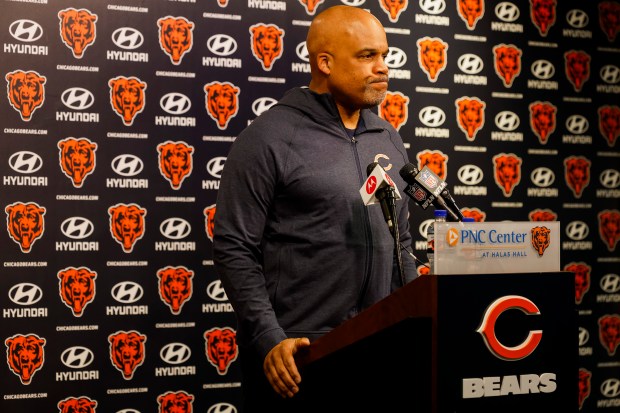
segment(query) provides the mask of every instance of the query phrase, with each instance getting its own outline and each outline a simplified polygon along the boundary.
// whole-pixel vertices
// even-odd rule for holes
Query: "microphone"
[[[405,192],[420,206],[426,210],[431,203],[438,209],[447,209],[449,221],[461,221],[464,217],[448,190],[446,182],[440,178],[426,166],[420,172],[413,164],[409,163],[402,167],[399,172],[404,181],[408,183]]]
[[[360,189],[360,194],[364,203],[366,206],[378,203],[380,204],[384,218],[391,232],[393,231],[396,222],[392,212],[394,208],[396,200],[402,198],[396,186],[392,180],[382,167],[376,161],[368,165],[367,170],[368,177]]]

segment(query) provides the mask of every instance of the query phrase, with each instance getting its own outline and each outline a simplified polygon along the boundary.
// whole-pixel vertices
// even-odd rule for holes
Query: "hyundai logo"
[[[75,110],[82,110],[86,109],[90,107],[94,104],[94,96],[91,92],[86,89],[78,87],[74,87],[65,90],[61,96],[61,101],[69,108]]]
[[[495,14],[499,20],[510,23],[515,21],[520,17],[520,12],[518,7],[512,3],[508,2],[501,2],[495,6]]]
[[[477,166],[472,164],[467,164],[469,165],[464,165],[458,169],[457,173],[457,177],[459,181],[466,185],[476,185],[480,183],[483,179],[484,174],[481,168]]]
[[[442,125],[446,120],[446,116],[444,111],[438,107],[434,106],[427,106],[420,111],[419,116],[420,121],[427,127],[438,127]]]
[[[143,161],[139,158],[133,155],[129,154],[122,154],[114,158],[111,163],[111,166],[114,172],[122,176],[129,177],[137,175],[143,170]]]
[[[191,101],[186,95],[176,92],[172,92],[163,96],[160,100],[160,107],[166,112],[172,115],[180,115],[185,113],[189,111],[191,107]]]
[[[548,187],[554,183],[555,179],[555,175],[553,171],[549,168],[545,167],[540,167],[533,170],[530,176],[531,181],[538,187]]]
[[[237,411],[236,407],[228,403],[222,402],[213,405],[208,409],[207,413],[237,413]],[[362,0],[362,4],[363,2],[365,0]],[[344,4],[344,0],[342,0],[343,2]]]
[[[143,288],[138,284],[134,282],[130,281],[124,281],[116,284],[112,287],[111,292],[112,297],[118,302],[124,304],[131,304],[141,299],[143,295]]]
[[[19,151],[10,156],[8,161],[10,168],[19,173],[28,174],[33,173],[41,169],[43,162],[42,158],[37,154],[33,152],[27,151]]]
[[[567,237],[574,241],[580,241],[585,239],[589,234],[589,227],[585,222],[581,221],[571,221],[567,226],[565,230]]]
[[[186,345],[182,343],[170,343],[161,348],[160,354],[160,358],[166,363],[175,365],[185,363],[191,356],[191,352],[190,348]]]
[[[129,408],[131,409],[123,409],[116,412],[117,413],[140,413],[140,411],[133,409]]]
[[[360,6],[364,4],[366,0],[341,0],[342,3],[349,6],[353,6],[355,7]]]
[[[190,234],[191,230],[191,226],[188,221],[177,217],[172,217],[174,218],[169,218],[163,221],[160,226],[160,232],[165,238],[176,240],[181,239],[186,237]]]
[[[67,237],[73,239],[82,239],[86,238],[91,235],[94,231],[94,226],[92,222],[86,218],[76,216],[67,219],[62,222],[60,226],[61,232]]]
[[[620,290],[620,276],[616,274],[605,274],[601,279],[599,284],[601,288],[605,293],[612,294],[618,293]]]
[[[420,7],[425,13],[433,15],[437,15],[443,12],[446,8],[446,4],[444,0],[420,0],[419,3]]]
[[[568,24],[572,27],[576,29],[582,29],[587,26],[589,22],[589,18],[586,12],[582,10],[578,9],[571,9],[566,15],[566,20]]]
[[[300,43],[296,46],[296,54],[300,60],[304,61],[305,62],[309,62],[309,52],[308,52],[306,43],[305,41]]]
[[[497,114],[495,118],[495,125],[501,130],[507,132],[513,131],[519,127],[520,121],[518,115],[513,112],[509,111],[502,111]]]
[[[484,64],[482,59],[478,55],[467,53],[460,56],[457,62],[458,67],[462,72],[470,75],[474,75],[479,73],[483,70]]]
[[[578,114],[569,116],[565,123],[567,130],[571,133],[576,135],[585,133],[589,127],[589,123],[586,117]]]
[[[9,27],[9,32],[13,38],[19,41],[26,42],[33,42],[39,39],[43,36],[43,30],[42,26],[35,22],[31,20],[25,19],[21,19],[13,22]]]
[[[228,56],[233,54],[237,49],[237,43],[235,39],[228,35],[222,34],[218,34],[210,37],[207,41],[207,48],[214,54],[220,56]]]
[[[253,113],[257,116],[259,116],[264,112],[277,103],[277,100],[273,98],[267,97],[263,97],[255,100],[252,104],[252,109]]]
[[[579,327],[578,337],[578,342],[580,347],[586,345],[589,340],[589,333],[585,328],[581,327]]]
[[[426,219],[428,220],[424,220],[419,226],[418,229],[420,234],[423,238],[427,238],[427,231],[430,225],[434,223],[434,220],[432,219]]]
[[[546,80],[552,78],[555,73],[555,69],[552,63],[547,60],[542,59],[534,61],[531,67],[531,71],[533,75],[537,78],[542,80]]]
[[[601,68],[599,73],[601,80],[608,84],[615,84],[620,82],[620,69],[618,66],[610,65],[606,65]]]
[[[69,348],[62,352],[60,358],[62,363],[67,367],[75,369],[79,369],[84,368],[90,365],[94,360],[94,356],[93,352],[89,349],[85,347],[79,346],[75,346]]]
[[[13,286],[8,292],[9,299],[14,303],[18,305],[32,305],[36,303],[41,300],[43,296],[43,292],[41,288],[34,284],[30,283],[20,283]]]
[[[215,157],[208,162],[206,166],[207,172],[212,176],[218,179],[220,179],[227,157]]]
[[[601,384],[600,389],[602,395],[608,398],[615,398],[620,396],[620,379],[615,378],[611,378],[606,380]]]
[[[220,280],[215,280],[208,285],[206,291],[208,296],[215,301],[223,302],[224,301],[228,301],[228,298],[222,285]]]
[[[607,169],[602,171],[599,177],[599,181],[602,186],[608,189],[614,189],[620,187],[620,171],[611,169]]]
[[[386,55],[385,61],[386,65],[391,69],[399,68],[405,65],[407,61],[407,56],[403,50],[399,48],[395,47],[389,47],[387,57]]]
[[[142,45],[144,41],[144,37],[141,32],[133,28],[127,27],[123,27],[115,30],[112,34],[112,40],[114,44],[118,47],[122,49],[129,50],[133,50],[138,48]]]

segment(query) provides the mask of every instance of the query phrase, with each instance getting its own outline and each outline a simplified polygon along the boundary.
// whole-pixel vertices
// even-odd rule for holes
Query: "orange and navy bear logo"
[[[484,0],[457,0],[457,9],[458,13],[461,18],[466,24],[469,30],[474,30],[478,21],[483,17],[485,9]]]
[[[522,50],[511,44],[500,44],[493,47],[494,59],[494,69],[496,74],[502,81],[504,86],[510,88],[513,84],[515,79],[520,75],[522,66],[521,62]]]
[[[237,115],[239,109],[238,96],[241,90],[230,82],[219,82],[215,81],[209,83],[204,86],[205,96],[205,104],[207,112],[212,119],[217,123],[218,128],[222,130],[226,129],[229,122],[233,117]]]
[[[81,396],[83,397],[69,397],[59,402],[57,406],[59,409],[59,413],[95,413],[98,402],[87,397]]]
[[[600,237],[607,247],[609,251],[614,251],[618,242],[620,239],[620,212],[617,210],[604,210],[598,213],[598,224]]]
[[[203,213],[205,217],[205,228],[207,236],[211,242],[213,240],[214,228],[214,221],[216,210],[216,205],[212,204],[204,209]]]
[[[486,104],[477,97],[469,97],[465,96],[455,101],[457,114],[457,122],[460,129],[465,133],[466,137],[469,141],[474,141],[478,132],[484,125],[485,120],[484,115]]]
[[[86,138],[74,138],[70,137],[58,142],[59,152],[59,159],[61,170],[72,182],[74,187],[81,188],[87,176],[93,172],[96,164],[95,159],[95,152],[97,148],[97,144],[92,142]]]
[[[72,50],[73,56],[78,59],[83,57],[86,49],[95,42],[96,36],[96,23],[98,16],[86,9],[80,9],[69,8],[59,11],[58,15],[60,22],[60,33],[62,41],[68,48]]]
[[[131,331],[118,331],[108,336],[108,340],[110,344],[110,359],[114,367],[121,372],[125,380],[131,380],[137,368],[142,365],[145,359],[145,344],[147,336],[133,330]]]
[[[171,61],[174,65],[179,65],[184,55],[192,49],[193,43],[193,37],[192,33],[194,28],[194,23],[183,17],[166,16],[157,20],[159,31],[159,43],[162,50],[170,57]]]
[[[545,251],[550,245],[550,231],[547,227],[541,226],[536,226],[531,229],[531,244],[532,246],[539,256],[543,256]]]
[[[179,315],[183,306],[192,296],[193,288],[192,278],[195,273],[182,266],[178,267],[169,267],[158,270],[157,275],[159,279],[159,294],[160,298],[170,309],[173,315]]]
[[[47,341],[35,334],[29,334],[25,335],[17,334],[6,339],[5,344],[7,348],[7,363],[11,371],[20,378],[21,383],[28,386],[31,382],[35,373],[42,368],[45,360],[44,347]]]
[[[217,4],[221,7],[223,7],[221,8],[227,7],[229,0],[217,0]]]
[[[283,52],[283,38],[286,32],[277,26],[272,24],[264,24],[260,23],[249,27],[251,38],[251,47],[252,53],[257,60],[261,63],[262,67],[265,71],[270,71],[273,67],[274,62],[282,56]]]
[[[75,317],[81,317],[87,305],[93,301],[95,297],[95,280],[98,274],[85,267],[76,268],[71,267],[58,271],[57,275],[59,279],[59,291],[61,299],[66,306],[70,308]]]
[[[306,9],[306,13],[309,15],[314,15],[317,10],[318,6],[324,2],[326,0],[298,0],[301,4]]]
[[[193,158],[192,156],[195,148],[182,141],[172,142],[174,141],[167,141],[156,146],[159,154],[159,168],[160,172],[170,183],[172,189],[176,190],[180,189],[182,182],[192,173],[193,165]]]
[[[591,163],[587,158],[580,156],[568,156],[564,161],[565,180],[567,185],[571,190],[576,198],[581,198],[583,191],[589,184],[590,180],[590,171]]]
[[[416,156],[418,163],[418,168],[421,170],[425,165],[438,176],[445,181],[447,174],[447,164],[449,159],[447,155],[440,151],[434,150],[424,150],[426,151],[419,152]]]
[[[591,379],[592,375],[591,372],[583,368],[580,367],[578,377],[578,398],[579,410],[581,410],[583,406],[585,400],[590,396],[591,392]]]
[[[620,106],[615,106],[605,105],[598,108],[598,115],[599,131],[606,140],[609,147],[615,146],[616,141],[620,134]]]
[[[230,328],[220,328],[214,327],[204,333],[206,352],[206,356],[210,364],[217,368],[217,372],[221,375],[225,375],[232,362],[236,360],[238,355],[238,348],[236,340],[236,332]]]
[[[409,98],[404,95],[400,92],[387,92],[386,96],[380,107],[380,116],[387,121],[398,131],[402,125],[406,124],[408,113],[408,108]]]
[[[124,252],[131,253],[137,241],[143,237],[145,232],[145,217],[148,211],[136,204],[117,204],[109,208],[108,212],[110,217],[110,231],[113,237],[122,247]]]
[[[401,13],[408,8],[408,0],[380,0],[380,5],[383,10],[387,13],[391,22],[397,22]]]
[[[554,24],[556,19],[556,8],[557,4],[556,0],[530,0],[530,14],[531,20],[538,30],[541,36],[546,37],[550,29]]]
[[[447,62],[447,56],[448,44],[442,40],[438,38],[423,37],[417,41],[418,55],[418,62],[420,67],[427,75],[428,80],[433,83],[437,81],[439,74],[446,68]]]
[[[110,102],[115,113],[122,118],[123,122],[126,126],[132,126],[136,116],[144,110],[145,104],[145,91],[148,84],[135,77],[126,77],[120,76],[109,80],[110,94]]]
[[[22,252],[29,253],[36,240],[42,237],[45,228],[44,215],[47,209],[33,202],[27,203],[17,202],[5,207],[5,211],[7,215],[7,229],[11,238],[19,245]]]
[[[557,221],[558,214],[549,209],[535,209],[528,214],[529,221]]]
[[[495,182],[503,192],[505,197],[510,197],[512,194],[515,187],[520,183],[521,177],[521,171],[522,159],[514,154],[512,153],[501,153],[493,157],[494,171],[494,178]]]
[[[193,406],[194,396],[183,391],[174,392],[170,391],[157,397],[158,406],[158,413],[193,413]]]
[[[530,119],[530,124],[532,132],[537,136],[541,144],[546,144],[551,134],[555,131],[556,124],[557,107],[549,102],[536,101],[529,105]]]
[[[416,268],[418,276],[429,275],[430,273],[430,269],[428,266],[424,265],[420,265]]]
[[[609,356],[614,356],[617,349],[620,344],[620,315],[616,314],[611,315],[604,315],[598,319],[600,341],[602,345],[606,350]]]
[[[618,33],[620,32],[620,3],[616,1],[603,1],[598,4],[599,22],[600,28],[605,34],[609,42],[614,42]]]
[[[462,213],[464,217],[473,218],[475,222],[484,222],[486,218],[486,213],[481,210],[478,208],[461,208],[461,213]]]
[[[7,82],[7,93],[10,104],[16,111],[20,113],[20,116],[23,121],[30,121],[35,110],[43,105],[45,98],[45,90],[44,85],[47,79],[35,71],[27,71],[17,70],[6,74],[5,78]]]
[[[583,262],[571,262],[565,266],[563,270],[566,271],[573,272],[575,276],[575,304],[581,304],[586,293],[589,291],[591,283],[591,267]]]
[[[579,92],[582,90],[584,83],[590,78],[590,68],[591,56],[582,51],[571,50],[564,54],[565,66],[565,71],[567,78],[574,88],[575,92]]]

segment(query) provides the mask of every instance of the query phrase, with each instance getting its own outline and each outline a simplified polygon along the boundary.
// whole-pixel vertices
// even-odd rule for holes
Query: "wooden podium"
[[[434,413],[578,411],[578,335],[574,297],[574,274],[569,272],[537,273],[421,276],[376,304],[317,340],[304,352],[296,356],[303,378],[298,404],[307,412],[413,412]],[[539,345],[526,347],[529,334],[540,337]],[[519,303],[533,303],[524,309]]]

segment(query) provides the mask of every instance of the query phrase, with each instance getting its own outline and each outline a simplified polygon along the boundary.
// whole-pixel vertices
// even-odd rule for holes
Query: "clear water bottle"
[[[434,222],[430,224],[427,230],[427,257],[429,264],[430,270],[430,274],[435,274],[435,264],[434,259],[435,241],[434,237],[435,233],[435,223],[439,223],[446,222],[447,218],[447,211],[445,210],[438,209],[434,211]]]

